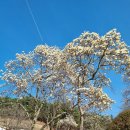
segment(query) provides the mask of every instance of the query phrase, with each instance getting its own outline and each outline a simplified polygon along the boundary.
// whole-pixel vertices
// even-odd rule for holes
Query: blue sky
[[[43,38],[43,42],[41,41],[37,31],[34,23],[27,7],[25,0],[0,0],[0,62],[0,68],[3,70],[4,62],[10,59],[15,59],[15,53],[19,53],[24,50],[26,52],[33,50],[36,45],[41,44],[47,43],[49,45],[54,45],[58,46],[62,48],[69,42],[80,35],[84,31],[88,31],[92,32],[93,31],[98,33],[101,35],[103,35],[108,31],[114,28],[116,28],[120,31],[122,35],[122,39],[130,46],[130,5],[130,0],[28,0],[40,30],[41,34]],[[112,81],[113,91],[107,90],[111,97],[116,100],[116,104],[112,105],[112,110],[107,112],[109,114],[117,115],[121,109],[120,108],[122,104],[122,96],[121,94],[125,86],[121,80],[122,77],[112,74]]]

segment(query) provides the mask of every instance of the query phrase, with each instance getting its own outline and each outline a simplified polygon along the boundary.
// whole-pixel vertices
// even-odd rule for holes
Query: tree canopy
[[[109,108],[114,101],[103,91],[103,87],[109,87],[111,82],[110,78],[105,74],[109,71],[113,71],[127,77],[130,71],[130,57],[129,48],[121,38],[121,34],[114,29],[101,36],[96,33],[85,32],[71,42],[67,44],[63,50],[56,47],[52,47],[45,45],[39,45],[32,51],[28,53],[23,52],[20,54],[16,54],[16,59],[9,61],[5,64],[5,70],[2,74],[1,79],[5,81],[6,85],[5,89],[4,94],[9,93],[19,97],[31,96],[38,103],[35,105],[34,124],[35,124],[43,104],[39,105],[39,101],[46,102],[53,102],[59,100],[66,102],[70,102],[70,106],[72,110],[76,107],[78,107],[80,114],[80,130],[83,130],[84,116],[85,111],[90,111],[94,110],[99,111],[103,111]]]

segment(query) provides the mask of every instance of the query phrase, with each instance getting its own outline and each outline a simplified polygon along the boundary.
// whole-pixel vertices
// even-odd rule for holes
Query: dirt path
[[[37,121],[37,124],[36,122],[34,130],[40,130],[40,129],[44,124],[45,126],[45,123]],[[49,128],[45,128],[45,130],[49,130]]]

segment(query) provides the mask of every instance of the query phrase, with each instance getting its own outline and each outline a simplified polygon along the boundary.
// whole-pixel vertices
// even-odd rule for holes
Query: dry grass
[[[30,130],[31,122],[28,120],[20,120],[18,121],[17,119],[5,118],[1,117],[3,118],[0,117],[0,127],[13,128],[22,129],[26,130]],[[40,129],[45,123],[38,121],[37,122],[35,125],[35,126],[34,130],[40,130]],[[49,128],[45,128],[45,130],[49,130]]]

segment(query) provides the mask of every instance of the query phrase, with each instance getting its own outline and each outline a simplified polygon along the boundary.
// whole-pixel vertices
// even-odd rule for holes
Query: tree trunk
[[[36,122],[35,118],[32,122],[31,130],[33,130],[35,126]]]
[[[35,110],[35,115],[33,120],[32,123],[31,130],[34,130],[35,125],[39,115],[42,107],[43,105],[42,103],[40,107],[36,112]]]
[[[82,94],[78,93],[78,107],[80,114],[80,122],[79,127],[80,125],[80,130],[83,130],[84,119],[83,115],[84,113],[80,105],[81,97],[80,99],[80,95]]]
[[[55,120],[59,118],[63,115],[67,113],[65,112],[62,113],[58,115],[52,119],[51,119],[50,123],[49,121],[45,126],[44,124],[40,130],[44,130],[46,126],[48,126]]]
[[[83,114],[84,114],[82,108],[81,107],[79,108],[80,112],[80,130],[83,130],[84,119]]]

